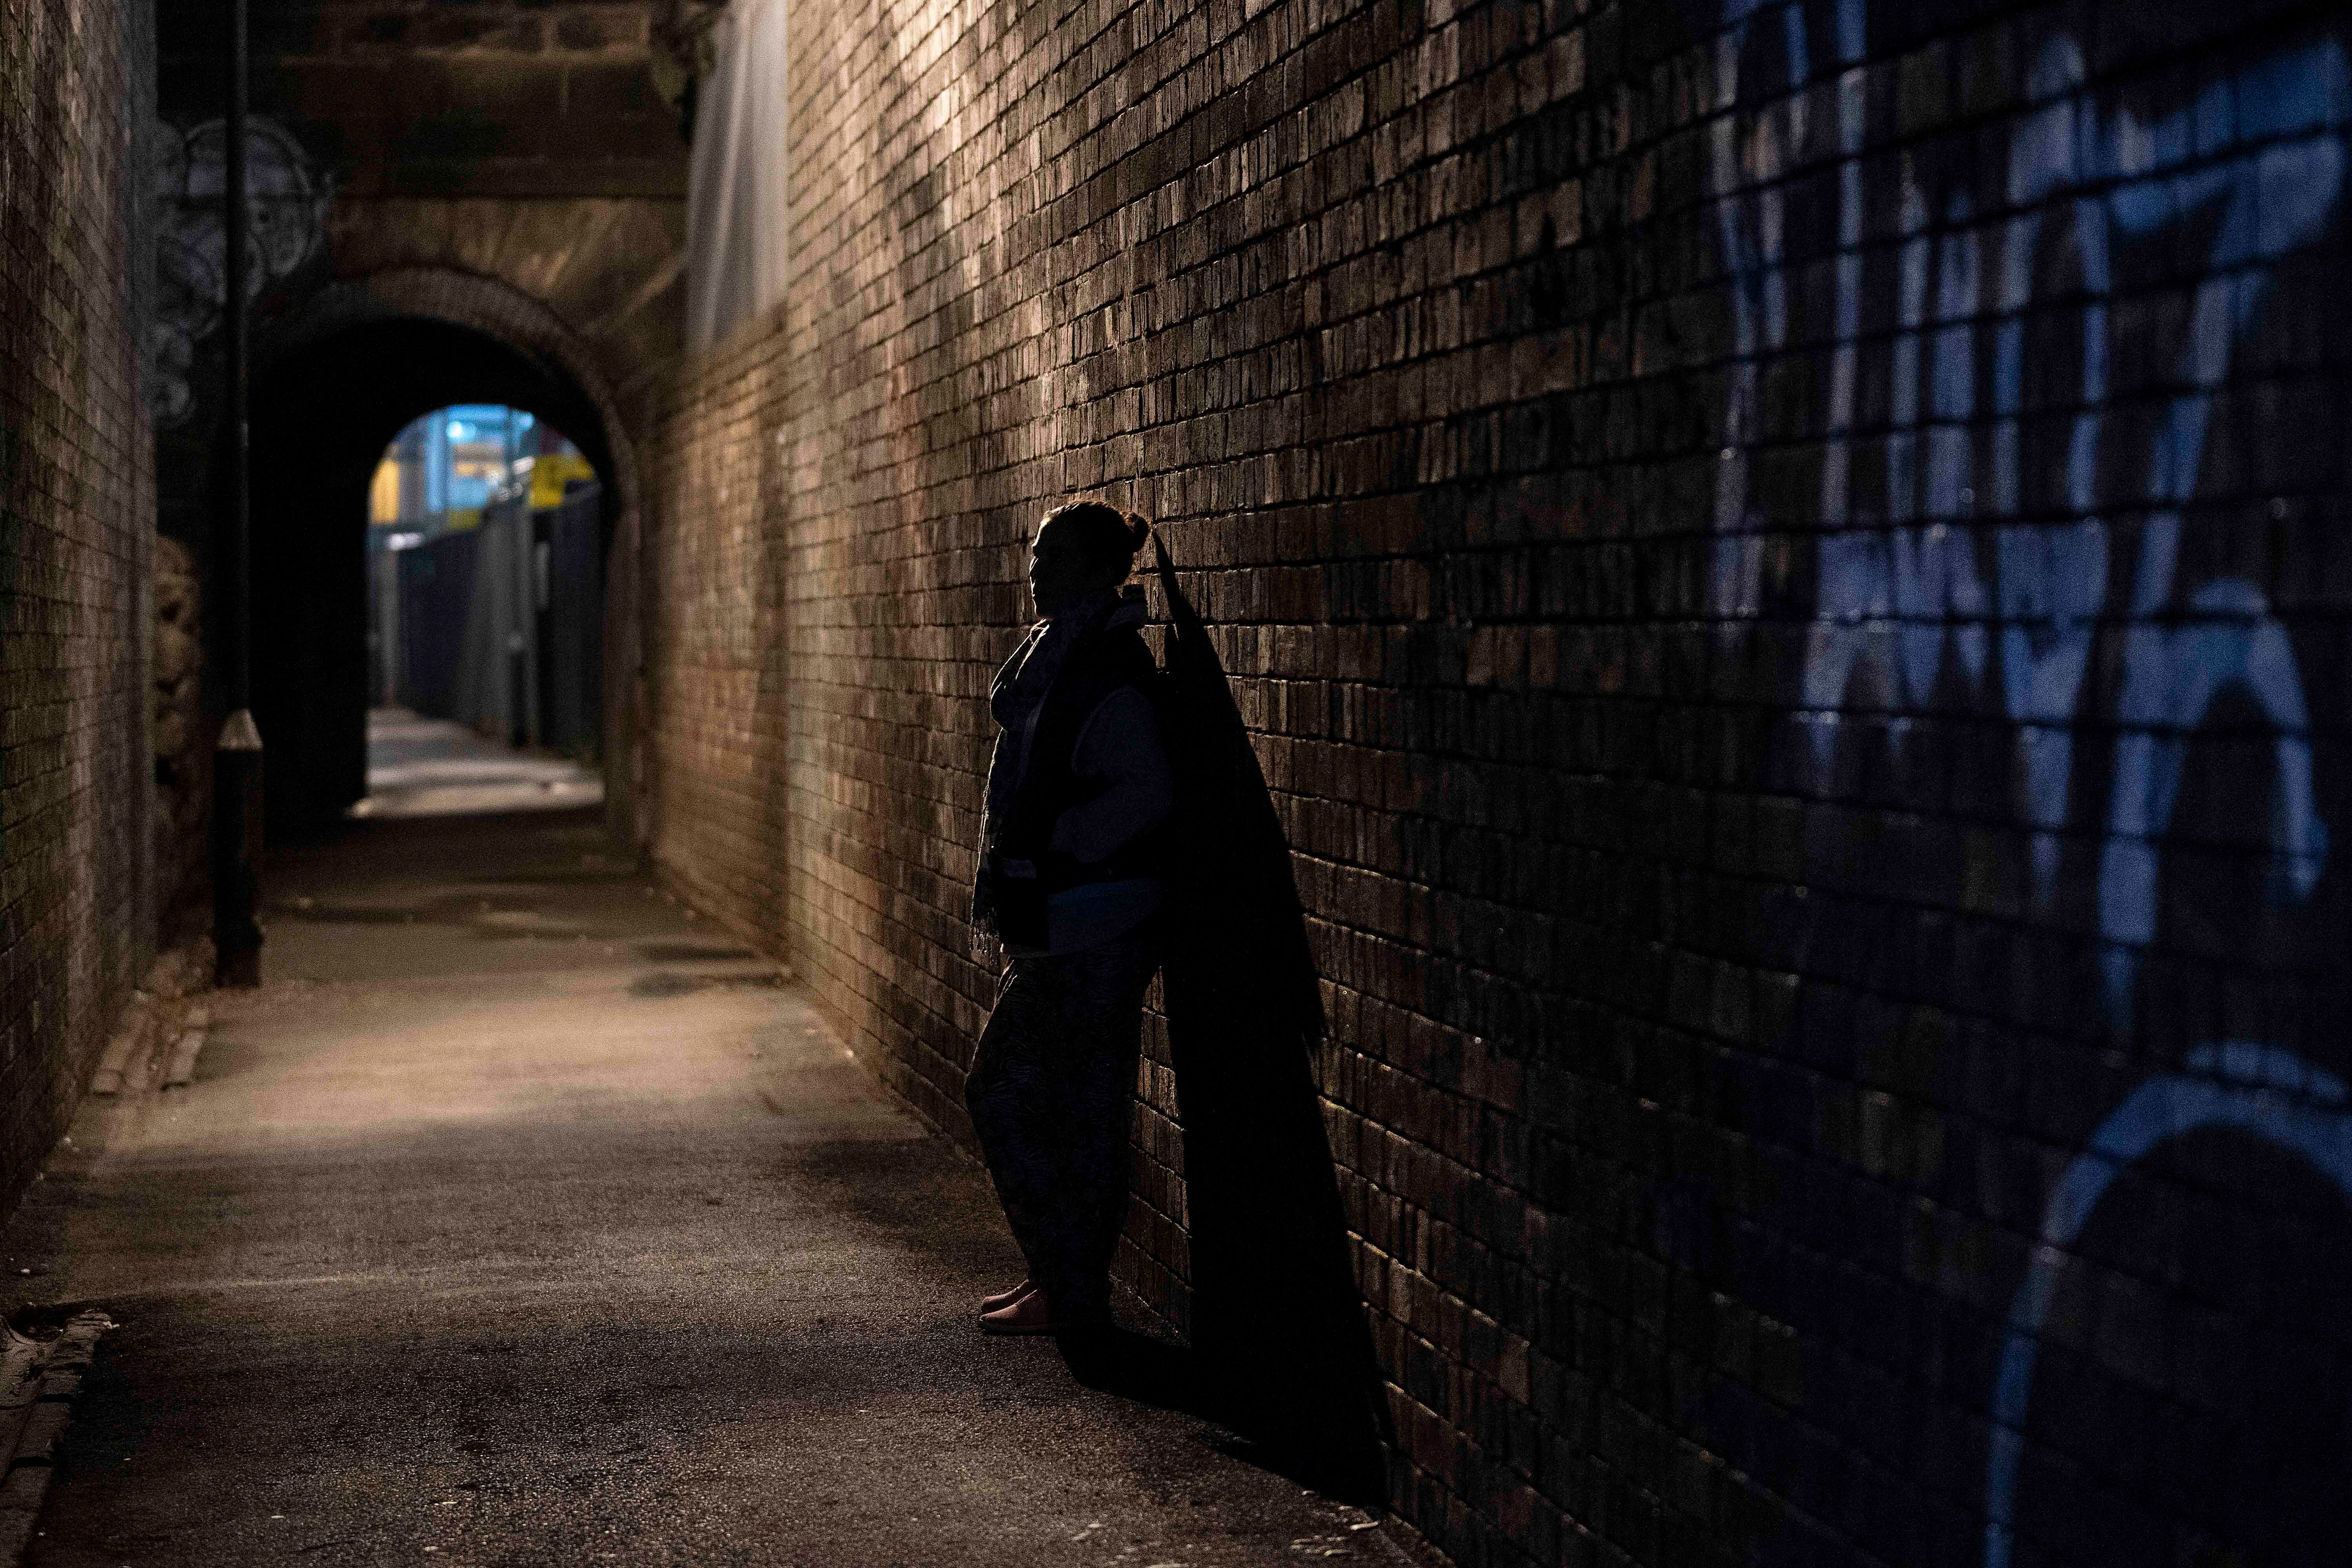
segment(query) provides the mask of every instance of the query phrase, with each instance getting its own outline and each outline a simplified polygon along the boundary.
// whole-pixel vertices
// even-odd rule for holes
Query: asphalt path
[[[264,988],[214,999],[215,1025],[191,1086],[91,1105],[0,1239],[20,1300],[100,1305],[117,1319],[76,1409],[30,1562],[41,1565],[276,1563],[1261,1564],[1323,1558],[1398,1562],[1365,1515],[1245,1461],[1213,1423],[1081,1385],[1050,1342],[984,1340],[973,1304],[1023,1272],[982,1171],[890,1102],[774,967],[667,900],[614,855],[590,812],[355,822],[336,842],[278,856],[269,869]]]
[[[482,737],[456,722],[424,718],[402,709],[373,709],[367,716],[368,795],[351,813],[356,817],[398,817],[452,815],[481,815],[593,805],[604,800],[602,775],[575,761],[550,753],[520,752]]]

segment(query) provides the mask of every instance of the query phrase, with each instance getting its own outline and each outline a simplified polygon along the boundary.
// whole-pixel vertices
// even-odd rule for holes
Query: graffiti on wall
[[[196,405],[192,375],[199,346],[218,327],[226,304],[225,193],[226,164],[225,122],[215,119],[185,131],[163,122],[154,127],[148,163],[157,245],[158,300],[148,351],[155,381],[157,422],[167,426],[185,421]],[[334,187],[332,176],[317,171],[290,132],[258,115],[249,119],[247,185],[251,242],[246,292],[256,302],[288,281],[325,247],[326,224]]]
[[[2190,740],[2225,699],[2257,716],[2269,785],[2266,896],[2278,906],[2309,900],[2327,861],[2330,836],[2314,776],[2311,704],[2294,644],[2256,580],[2192,563],[2183,545],[2236,357],[2275,298],[2282,263],[2340,216],[2347,169],[2340,107],[2352,96],[2352,68],[2336,38],[2294,43],[2211,74],[2168,109],[2148,110],[2092,84],[2081,42],[2060,31],[2039,41],[1992,170],[1938,171],[1935,142],[1865,156],[1870,10],[1861,0],[1766,9],[1734,0],[1716,38],[1722,102],[1706,165],[1715,236],[1729,265],[1732,348],[1715,493],[1714,613],[1733,619],[1795,613],[1808,621],[1790,759],[1808,789],[1828,795],[1841,738],[1865,720],[1896,750],[1950,692],[2006,725],[2030,898],[2046,913],[2069,870],[2091,882],[2101,1008],[2117,1031],[2132,1029],[2148,953],[2159,941],[2162,867]],[[2047,1195],[2038,1245],[2013,1304],[1993,1395],[1984,1562],[2011,1561],[2020,1463],[2040,1331],[2068,1250],[2114,1178],[2166,1142],[2199,1128],[2235,1128],[2300,1157],[2352,1197],[2352,1111],[2342,1082],[2276,1041],[2202,1045],[2117,1105]],[[2125,319],[2118,266],[2128,250],[2167,247],[2188,280],[2178,310]],[[1771,450],[1778,375],[1807,374],[1815,470]],[[1773,529],[1806,528],[1811,603],[1775,604],[1767,548]],[[2091,680],[2102,624],[2119,624],[2112,683]],[[2105,771],[2077,777],[2095,744]]]

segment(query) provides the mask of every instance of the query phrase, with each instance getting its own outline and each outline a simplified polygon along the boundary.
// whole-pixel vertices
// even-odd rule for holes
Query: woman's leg
[[[1072,1026],[1084,1042],[1074,1067],[1063,1172],[1068,1199],[1065,1295],[1050,1297],[1056,1316],[1094,1321],[1108,1317],[1108,1275],[1125,1221],[1130,1191],[1133,1104],[1139,1047],[1141,1002],[1156,963],[1156,948],[1147,931],[1067,956],[1075,968]]]
[[[1153,949],[1140,933],[1078,953],[1011,961],[966,1081],[966,1102],[1012,1230],[1057,1321],[1097,1320],[1108,1312],[1107,1273],[1123,1222],[1129,1186],[1128,1156],[1142,997],[1154,965]]]
[[[964,1087],[966,1105],[1006,1217],[1028,1266],[1030,1279],[1043,1285],[1050,1266],[1051,1214],[1058,1184],[1051,1104],[1054,1044],[1066,1036],[1062,979],[1050,958],[1010,959],[1000,978],[998,996],[981,1037]]]

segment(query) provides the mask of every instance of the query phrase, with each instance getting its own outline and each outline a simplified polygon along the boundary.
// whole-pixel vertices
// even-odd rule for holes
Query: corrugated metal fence
[[[478,528],[449,533],[387,558],[397,584],[388,637],[395,699],[417,714],[456,721],[519,746],[537,746],[593,760],[600,743],[603,590],[599,488],[575,484],[559,507],[533,510],[520,498],[487,508]]]

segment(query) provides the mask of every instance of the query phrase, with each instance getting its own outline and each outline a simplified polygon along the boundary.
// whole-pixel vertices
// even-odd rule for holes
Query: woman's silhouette
[[[1139,590],[1120,594],[1148,527],[1099,502],[1075,502],[1051,511],[1035,535],[1028,579],[1041,620],[997,675],[990,701],[1001,729],[989,773],[982,850],[972,905],[976,926],[1001,940],[1007,954],[998,996],[966,1081],[966,1104],[1029,1275],[1018,1285],[982,1301],[981,1327],[992,1334],[1066,1333],[1108,1326],[1108,1272],[1123,1223],[1129,1190],[1129,1141],[1144,993],[1158,964],[1156,917],[1161,897],[1160,828],[1173,804],[1172,780],[1153,704],[1154,661],[1136,630],[1145,617]]]

